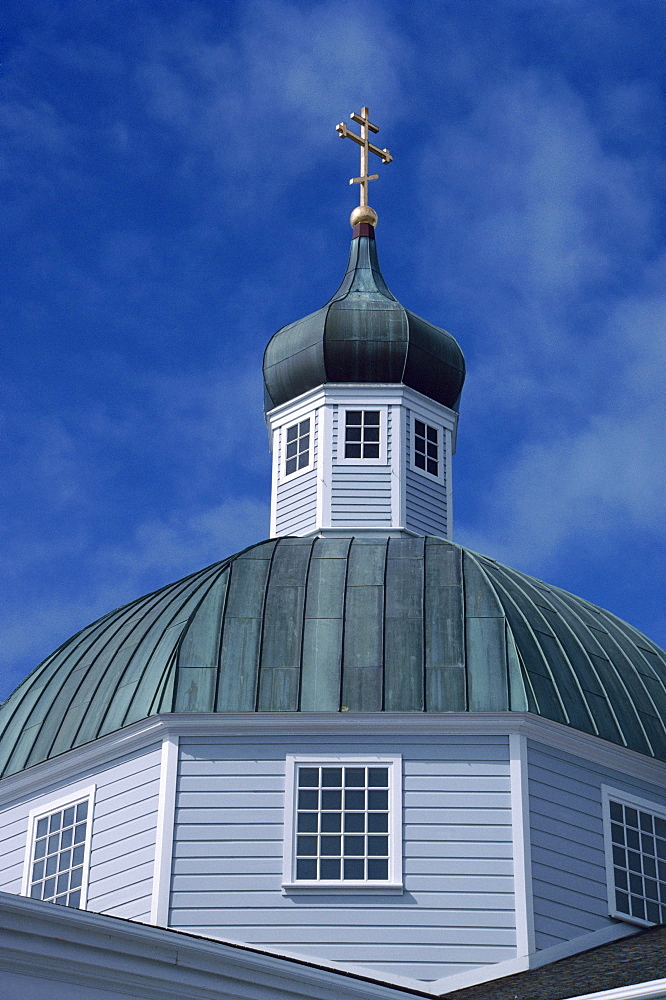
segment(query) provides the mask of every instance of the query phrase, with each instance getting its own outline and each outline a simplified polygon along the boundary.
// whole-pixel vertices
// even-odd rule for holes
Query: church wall
[[[448,537],[447,484],[446,478],[447,470],[446,451],[449,441],[449,436],[444,430],[440,431],[441,443],[439,460],[441,464],[442,477],[440,482],[421,474],[412,468],[412,418],[414,411],[408,409],[407,413],[405,435],[406,449],[405,464],[405,504],[406,508],[405,527],[422,534]]]
[[[544,949],[593,931],[618,925],[608,915],[601,786],[606,785],[641,796],[647,800],[666,805],[666,794],[663,789],[639,779],[535,742],[529,741],[528,746],[532,872],[536,949]]]
[[[181,759],[177,797],[170,927],[314,958],[366,967],[393,975],[432,980],[514,957],[515,930],[508,748],[507,737],[461,737],[382,740],[381,746],[348,736],[344,739],[274,738],[262,746],[240,738],[181,738]],[[282,892],[285,758],[287,754],[403,754],[404,894]]]
[[[86,772],[64,784],[52,785],[47,793],[24,800],[0,812],[0,890],[20,894],[25,859],[29,812],[34,808],[48,807],[50,802],[76,794],[78,790],[95,785],[87,909],[133,919],[148,920],[150,911],[155,843],[160,760],[160,747],[118,761],[99,773]]]
[[[398,419],[393,413],[393,407],[387,407],[387,464],[346,464],[337,460],[343,455],[344,443],[343,408],[335,406],[332,411],[332,449],[333,461],[331,475],[331,526],[338,528],[355,527],[390,527],[392,523],[391,463],[392,459],[392,419]]]
[[[317,495],[316,482],[319,454],[319,432],[320,414],[316,410],[309,414],[313,430],[311,437],[313,452],[313,461],[311,470],[284,479],[285,457],[284,453],[285,445],[283,429],[275,434],[277,454],[277,477],[275,519],[275,534],[279,536],[305,533],[314,529],[316,525],[317,509]]]

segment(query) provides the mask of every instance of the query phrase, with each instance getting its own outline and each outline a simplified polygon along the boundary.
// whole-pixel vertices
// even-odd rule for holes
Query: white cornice
[[[155,716],[87,743],[0,780],[0,805],[5,806],[15,799],[44,792],[50,787],[57,787],[82,774],[104,768],[124,756],[147,751],[158,747],[167,733],[164,724],[164,717]]]
[[[359,973],[320,966],[317,962],[285,956],[244,945],[208,939],[179,931],[158,928],[128,920],[0,893],[0,933],[2,937],[0,968],[35,981],[32,977],[121,992],[137,997],[182,1000],[182,996],[204,996],[214,1000],[232,997],[250,1000],[285,998],[337,1000],[342,990],[352,1000],[390,1000],[407,992],[421,996],[432,995],[415,982],[411,989],[396,988]]]
[[[285,419],[293,419],[295,413],[302,413],[325,404],[334,404],[357,403],[360,396],[377,405],[398,405],[403,404],[416,407],[425,415],[449,428],[455,436],[458,420],[458,413],[403,384],[377,383],[325,383],[267,412],[266,419],[270,429],[280,426]]]
[[[177,714],[154,716],[38,764],[0,781],[0,799],[4,805],[15,799],[44,791],[47,787],[64,784],[69,778],[107,766],[122,756],[151,749],[166,738],[177,737],[181,738],[218,735],[222,737],[244,737],[249,740],[270,737],[306,736],[316,738],[380,737],[394,741],[402,738],[417,739],[431,737],[496,735],[508,737],[514,733],[591,762],[623,772],[635,778],[662,785],[666,782],[666,763],[552,721],[527,713],[294,713],[257,713]]]

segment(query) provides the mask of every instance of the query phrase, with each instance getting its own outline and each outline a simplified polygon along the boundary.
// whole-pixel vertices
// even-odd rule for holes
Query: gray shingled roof
[[[29,676],[0,709],[0,773],[9,774],[156,713],[321,711],[410,712],[530,712],[666,760],[666,654],[633,627],[583,600],[437,537],[286,538],[265,541],[108,614],[67,641]]]
[[[528,997],[543,1000],[565,1000],[603,991],[659,980],[666,976],[666,927],[661,926],[642,931],[633,936],[613,941],[541,967],[445,994],[446,1000],[523,1000]]]

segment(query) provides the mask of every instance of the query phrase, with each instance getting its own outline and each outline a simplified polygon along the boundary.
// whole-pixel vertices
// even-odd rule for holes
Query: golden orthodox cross
[[[350,118],[362,127],[360,136],[349,130],[344,122],[336,125],[336,130],[342,138],[346,137],[352,139],[361,147],[360,154],[360,176],[350,179],[350,184],[358,183],[360,187],[360,207],[368,207],[368,182],[379,178],[378,174],[368,175],[369,161],[369,152],[380,157],[383,163],[388,164],[393,158],[388,149],[381,149],[369,142],[369,132],[377,133],[380,129],[369,120],[369,111],[368,107],[363,107],[360,114],[351,113]]]

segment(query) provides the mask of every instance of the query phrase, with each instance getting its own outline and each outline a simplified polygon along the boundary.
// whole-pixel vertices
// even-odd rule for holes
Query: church
[[[265,410],[272,456],[271,537],[107,614],[69,639],[33,671],[0,708],[0,984],[4,997],[108,1000],[121,997],[250,998],[254,1000],[437,997],[471,1000],[666,997],[666,821],[666,654],[648,638],[601,607],[453,543],[452,466],[465,366],[462,350],[451,334],[409,311],[391,294],[378,264],[375,211],[367,205],[371,154],[386,164],[392,155],[369,141],[377,130],[365,108],[336,130],[360,147],[360,205],[352,213],[351,255],[340,287],[321,309],[278,330],[264,354]]]

